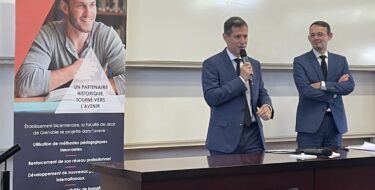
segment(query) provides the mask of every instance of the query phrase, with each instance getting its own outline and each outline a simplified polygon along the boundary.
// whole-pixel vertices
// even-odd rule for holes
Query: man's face
[[[317,25],[312,25],[309,30],[309,34],[308,38],[311,44],[314,49],[321,53],[325,53],[327,49],[328,41],[331,40],[332,36],[332,33],[328,33],[327,29],[328,28]]]
[[[63,9],[64,13],[66,14],[71,25],[77,30],[81,32],[88,33],[92,30],[93,24],[95,20],[97,7],[96,6],[96,0],[68,0],[68,4],[65,10]]]
[[[239,27],[232,27],[232,32],[230,35],[224,34],[223,33],[223,37],[227,45],[227,47],[230,52],[236,56],[240,56],[240,50],[246,48],[248,39],[248,29],[246,25]]]

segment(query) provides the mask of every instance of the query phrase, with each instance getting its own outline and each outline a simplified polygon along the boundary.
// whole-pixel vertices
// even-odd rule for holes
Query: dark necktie
[[[328,71],[327,67],[327,63],[325,59],[326,59],[326,56],[325,55],[321,55],[320,58],[322,59],[321,62],[321,68],[323,73],[324,79],[325,82],[327,79],[327,69]]]
[[[249,106],[247,101],[245,97],[245,103],[246,107],[245,105],[244,116],[244,124],[249,127],[251,124],[251,120]],[[236,68],[237,75],[240,76],[240,67],[241,59],[239,58],[237,58],[233,60],[237,63]],[[245,96],[246,98],[246,95]]]
[[[236,68],[237,75],[240,76],[240,67],[241,59],[239,58],[237,58],[233,60],[237,63]]]
[[[321,68],[323,73],[324,79],[325,82],[327,79],[327,69],[328,71],[327,67],[327,63],[325,59],[328,57],[324,55],[320,55],[322,56],[318,56],[322,59],[321,62]],[[329,107],[329,105],[327,102],[326,109],[327,111]]]

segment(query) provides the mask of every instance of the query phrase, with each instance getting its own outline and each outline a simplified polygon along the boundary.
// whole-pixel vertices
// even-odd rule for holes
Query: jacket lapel
[[[233,76],[237,76],[237,74],[236,70],[235,70],[231,60],[230,59],[226,51],[226,49],[224,49],[221,53],[222,60],[222,64],[224,64],[224,66],[228,72],[229,74],[230,72]]]
[[[318,75],[320,80],[323,81],[324,81],[324,78],[322,70],[320,64],[315,56],[314,52],[311,50],[309,54],[309,58],[310,62],[313,67],[315,71]]]

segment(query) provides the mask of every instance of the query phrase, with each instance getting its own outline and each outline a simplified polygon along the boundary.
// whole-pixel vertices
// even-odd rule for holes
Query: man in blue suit
[[[349,71],[348,63],[345,57],[337,54],[332,53],[327,51],[327,47],[328,41],[332,39],[333,35],[330,28],[329,24],[323,21],[316,21],[310,25],[308,38],[313,48],[312,50],[294,59],[293,70],[295,84],[299,93],[299,100],[296,119],[296,127],[298,148],[340,147],[341,146],[342,134],[347,132],[347,123],[342,96],[347,95],[353,91],[355,86],[353,78]]]
[[[253,152],[259,152],[265,150],[265,142],[260,118],[267,121],[273,117],[273,110],[271,100],[264,86],[262,78],[261,69],[259,61],[243,55],[241,60],[240,51],[246,48],[248,37],[248,27],[245,21],[239,17],[230,17],[224,24],[224,32],[223,37],[227,45],[223,51],[209,58],[203,62],[202,75],[202,84],[205,101],[210,106],[211,112],[207,137],[206,145],[211,155],[230,154],[237,154]]]

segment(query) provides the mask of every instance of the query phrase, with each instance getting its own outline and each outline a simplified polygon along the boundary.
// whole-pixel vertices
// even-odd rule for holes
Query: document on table
[[[350,145],[346,147],[349,149],[353,149],[364,150],[371,151],[375,151],[375,144],[367,142],[364,142],[363,145]]]

